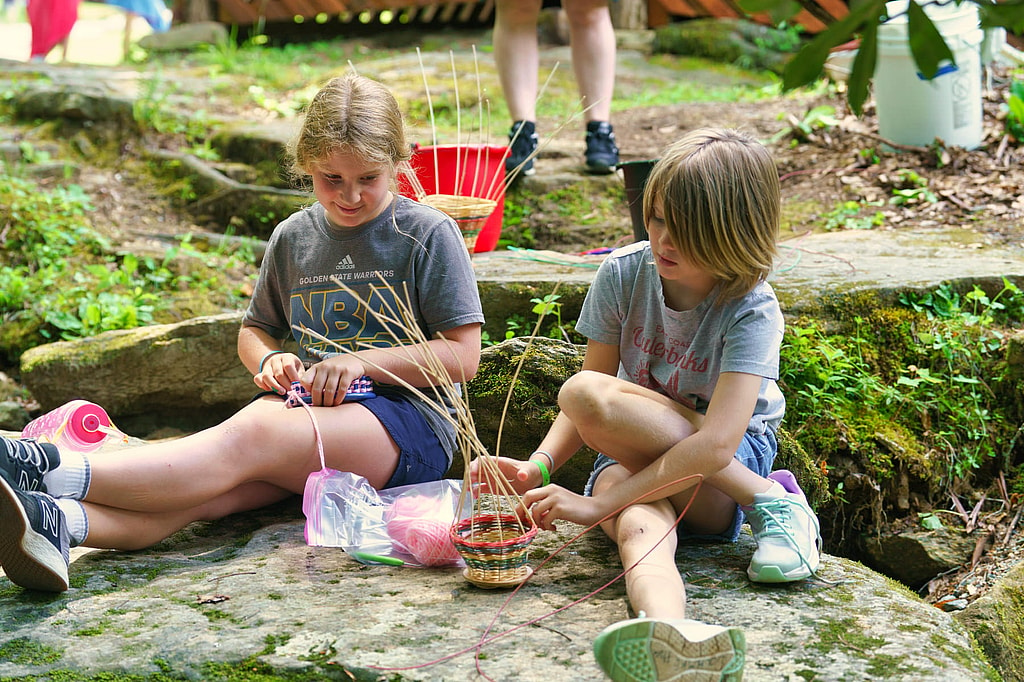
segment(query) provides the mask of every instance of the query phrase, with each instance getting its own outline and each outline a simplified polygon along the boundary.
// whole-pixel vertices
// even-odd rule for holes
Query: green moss
[[[871,676],[872,679],[912,679],[922,673],[919,669],[904,663],[902,658],[892,655],[880,653],[876,653],[871,659],[867,667],[867,671]]]
[[[795,228],[799,228],[801,236],[809,225],[813,226],[819,222],[815,219],[830,207],[814,201],[790,199],[784,202],[782,206],[782,214],[780,220],[780,234],[789,236]],[[779,267],[780,271],[787,271],[787,266],[791,266],[796,257],[790,255],[791,247],[783,240],[779,246],[783,259]]]
[[[852,657],[864,660],[872,679],[912,679],[915,673],[921,673],[916,668],[902,663],[902,659],[877,651],[887,642],[884,638],[865,635],[856,618],[828,619],[824,621],[815,621],[815,631],[819,638],[818,642],[811,642],[809,646],[825,655],[836,650],[842,651]]]
[[[577,245],[581,239],[592,244],[612,243],[623,235],[629,224],[628,216],[624,210],[626,203],[624,185],[620,182],[610,182],[606,179],[585,178],[579,182],[542,193],[518,184],[510,188],[505,197],[505,214],[507,218],[502,228],[502,242],[522,248],[534,248],[538,241],[548,245]]]
[[[838,619],[833,618],[816,621],[815,630],[819,641],[809,643],[810,646],[824,654],[837,649],[864,658],[870,658],[869,652],[887,643],[884,638],[866,636],[854,617]]]
[[[72,634],[79,637],[88,637],[101,635],[105,632],[107,623],[103,621],[103,623],[74,631]]]
[[[39,644],[26,638],[19,638],[0,644],[0,660],[9,661],[16,664],[27,665],[41,665],[55,663],[63,657],[63,651]]]

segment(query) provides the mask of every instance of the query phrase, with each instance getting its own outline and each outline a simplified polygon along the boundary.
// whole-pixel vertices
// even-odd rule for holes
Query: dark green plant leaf
[[[981,19],[981,28],[1003,27],[1012,32],[1018,34],[1024,33],[1024,0],[1012,0],[1008,2],[1000,2],[996,4],[992,4],[985,2],[977,2]]]
[[[919,71],[926,80],[930,80],[938,74],[942,62],[950,62],[955,64],[955,58],[932,20],[918,2],[909,2],[907,16],[907,31],[910,50]]]
[[[877,58],[877,23],[865,23],[861,39],[861,43],[854,61],[848,81],[847,101],[853,111],[857,116],[861,115],[864,103],[867,99],[869,93],[871,80],[874,74]]]
[[[788,91],[811,83],[820,76],[825,61],[834,47],[846,42],[867,24],[877,24],[885,6],[885,0],[869,0],[852,8],[849,14],[831,25],[820,33],[799,51],[796,56],[787,63],[783,76],[783,89]],[[874,74],[868,74],[869,79]]]

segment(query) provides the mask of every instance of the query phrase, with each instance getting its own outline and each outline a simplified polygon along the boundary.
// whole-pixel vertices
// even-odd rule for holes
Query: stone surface
[[[244,679],[243,674],[296,675],[298,679],[505,680],[603,680],[591,653],[591,641],[607,625],[628,616],[621,580],[613,546],[604,536],[566,524],[556,533],[540,533],[531,548],[530,562],[536,573],[519,591],[478,589],[466,581],[458,568],[366,567],[340,549],[307,547],[303,540],[303,522],[296,502],[283,505],[217,522],[195,524],[150,550],[131,553],[77,550],[70,570],[72,590],[53,596],[27,593],[0,579],[0,607],[5,623],[0,638],[0,679],[11,680],[33,676],[170,673],[194,679]],[[678,557],[687,581],[690,617],[742,627],[748,641],[747,681],[902,679],[945,681],[996,679],[959,621],[856,562],[825,556],[819,580],[779,586],[753,586],[744,575],[754,542],[747,532],[736,545],[689,545]]]
[[[934,530],[910,529],[899,533],[869,539],[865,543],[868,562],[879,570],[907,585],[919,588],[936,576],[969,563],[977,542],[977,538],[964,532],[962,528],[944,528]]]
[[[1024,651],[1019,644],[1024,638],[1024,623],[1021,616],[1024,605],[1024,565],[1019,565],[1001,578],[994,588],[974,601],[964,610],[955,615],[956,620],[968,628],[993,665],[998,668],[1007,682],[1024,679]]]

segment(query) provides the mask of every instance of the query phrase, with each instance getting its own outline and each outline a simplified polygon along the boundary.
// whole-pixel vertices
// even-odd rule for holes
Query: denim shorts
[[[378,393],[375,397],[362,400],[359,404],[366,408],[380,421],[399,448],[399,459],[395,470],[383,489],[442,479],[450,465],[447,453],[429,424],[407,396],[392,393],[384,394]],[[258,394],[254,399],[269,395],[285,398],[271,391],[265,391]]]
[[[778,448],[777,439],[773,432],[766,430],[765,434],[756,434],[746,433],[734,457],[747,468],[763,477],[767,477],[771,472]],[[689,539],[735,542],[739,537],[745,514],[738,503],[732,526],[721,534],[705,535],[689,533],[681,523],[677,528],[677,535],[681,541]],[[595,460],[593,470],[585,486],[584,495],[591,496],[595,482],[602,471],[618,462],[603,454],[599,454]]]

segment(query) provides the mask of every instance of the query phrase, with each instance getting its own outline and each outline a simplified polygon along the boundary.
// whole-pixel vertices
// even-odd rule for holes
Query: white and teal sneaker
[[[69,539],[64,514],[54,499],[45,493],[24,491],[12,484],[6,472],[0,471],[0,565],[11,582],[28,589],[52,592],[62,592],[68,589]]]
[[[705,682],[737,682],[741,680],[745,661],[745,637],[740,629],[711,625],[688,619],[668,620],[649,619],[642,617],[616,623],[606,628],[595,640],[593,645],[595,657],[599,665],[611,680],[618,682],[651,682],[670,681]]]
[[[765,583],[779,583],[796,581],[810,577],[816,572],[820,561],[821,539],[819,522],[792,474],[784,469],[769,474],[769,479],[779,482],[786,491],[781,497],[768,493],[755,495],[753,508],[745,513],[758,546],[747,570],[749,579],[754,582]]]

